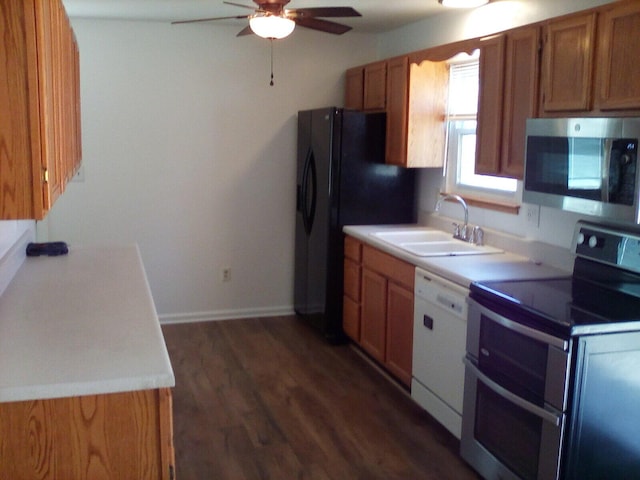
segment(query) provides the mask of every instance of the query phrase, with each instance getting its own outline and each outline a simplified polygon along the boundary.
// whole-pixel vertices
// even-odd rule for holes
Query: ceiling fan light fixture
[[[491,0],[438,0],[439,3],[446,7],[453,8],[475,8],[487,4]]]
[[[253,15],[249,18],[250,28],[255,34],[263,38],[270,39],[281,39],[286,37],[292,33],[295,27],[295,22],[292,20],[283,16],[257,13],[259,14]]]

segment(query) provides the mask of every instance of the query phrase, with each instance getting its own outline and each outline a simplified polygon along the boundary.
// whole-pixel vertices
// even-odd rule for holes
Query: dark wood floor
[[[458,455],[458,441],[378,372],[349,346],[330,346],[316,332],[294,317],[266,318],[162,326],[176,379],[174,394],[174,418],[177,476],[178,480],[233,479],[364,479],[478,479]]]

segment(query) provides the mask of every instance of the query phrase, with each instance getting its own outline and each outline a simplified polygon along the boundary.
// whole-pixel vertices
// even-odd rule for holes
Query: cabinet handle
[[[49,181],[49,177],[48,170],[47,168],[43,168],[43,181],[44,183],[48,183]]]
[[[424,315],[423,318],[423,325],[430,330],[433,330],[433,318],[427,315]]]

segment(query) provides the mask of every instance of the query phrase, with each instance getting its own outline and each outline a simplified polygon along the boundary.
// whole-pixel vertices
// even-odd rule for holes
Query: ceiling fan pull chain
[[[270,44],[271,64],[271,73],[270,86],[273,86],[274,84],[273,77],[274,79],[273,70],[273,39],[269,39],[270,40]]]

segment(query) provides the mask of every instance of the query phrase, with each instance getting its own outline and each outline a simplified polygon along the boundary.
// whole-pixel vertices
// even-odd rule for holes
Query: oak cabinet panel
[[[410,63],[407,56],[393,58],[387,62],[387,111],[386,163],[410,168],[415,167],[442,167],[444,160],[444,147],[446,131],[444,122],[445,118],[448,87],[448,67],[446,62],[438,62],[424,61],[419,64]]]
[[[344,261],[344,294],[359,303],[360,299],[360,293],[361,283],[360,279],[361,265],[351,259],[345,258]]]
[[[0,110],[7,112],[0,121],[0,143],[4,146],[0,154],[0,219],[42,219],[63,191],[66,183],[74,174],[80,163],[79,59],[77,45],[62,3],[58,0],[5,0],[3,4],[3,13],[0,17],[0,24],[5,40],[0,45],[0,62],[5,66],[0,73]]]
[[[345,82],[345,109],[363,110],[364,106],[364,67],[354,67],[346,71]]]
[[[374,358],[383,363],[385,362],[387,304],[386,306],[387,279],[383,276],[367,268],[363,268],[362,275],[362,298],[361,321],[361,346]]]
[[[359,344],[361,340],[360,327],[360,304],[345,294],[343,300],[343,330],[346,335]]]
[[[388,371],[406,386],[410,386],[411,378],[413,331],[413,308],[414,266],[368,245],[364,245],[362,253],[362,280],[360,332],[360,345]]]
[[[592,106],[592,85],[596,20],[596,13],[575,15],[550,22],[545,26],[543,53],[542,86],[542,105],[544,112],[581,111],[589,111]]]
[[[615,110],[640,109],[640,3],[632,2],[613,7],[602,12],[598,22],[598,39],[597,43],[598,59],[596,66],[596,77],[597,93],[595,101],[597,109],[604,110]]]
[[[408,83],[408,68],[409,62],[408,57],[400,57],[388,61],[387,70],[387,84],[386,89],[387,93],[386,110],[387,115],[386,122],[386,150],[385,155],[386,163],[398,165],[402,165],[406,163],[407,150],[406,140],[407,136],[407,109],[409,92]]]
[[[364,82],[363,105],[363,110],[384,110],[386,106],[386,85],[387,65],[386,61],[382,61],[366,65],[364,68]]]
[[[538,116],[538,102],[540,63],[539,57],[541,41],[540,36],[540,28],[536,27],[515,29],[507,34],[504,75],[504,97],[499,175],[522,179],[524,172],[526,125],[527,118],[533,118]]]
[[[170,389],[159,389],[109,394],[4,403],[0,404],[0,468],[3,478],[20,479],[52,479],[96,480],[101,479],[169,480],[173,478],[175,462],[173,444],[171,393]]]
[[[499,156],[501,141],[504,80],[503,70],[504,66],[504,57],[506,38],[502,35],[483,40],[480,50],[479,71],[479,92],[477,122],[476,160],[475,169],[476,173],[494,175],[498,173],[500,167]]]
[[[523,27],[506,33],[485,39],[481,43],[479,86],[478,129],[476,153],[476,173],[501,176],[522,179],[524,168],[526,119],[537,116],[538,99],[540,32],[539,27]]]
[[[344,281],[343,308],[343,330],[345,334],[358,343],[361,341],[360,326],[361,312],[361,286],[362,270],[361,266],[362,248],[362,243],[352,237],[347,235],[344,241],[344,272],[343,277]]]
[[[413,292],[393,282],[389,282],[387,293],[387,323],[386,346],[386,364],[390,371],[405,385],[410,385],[411,381],[412,365],[413,327],[414,296]]]

